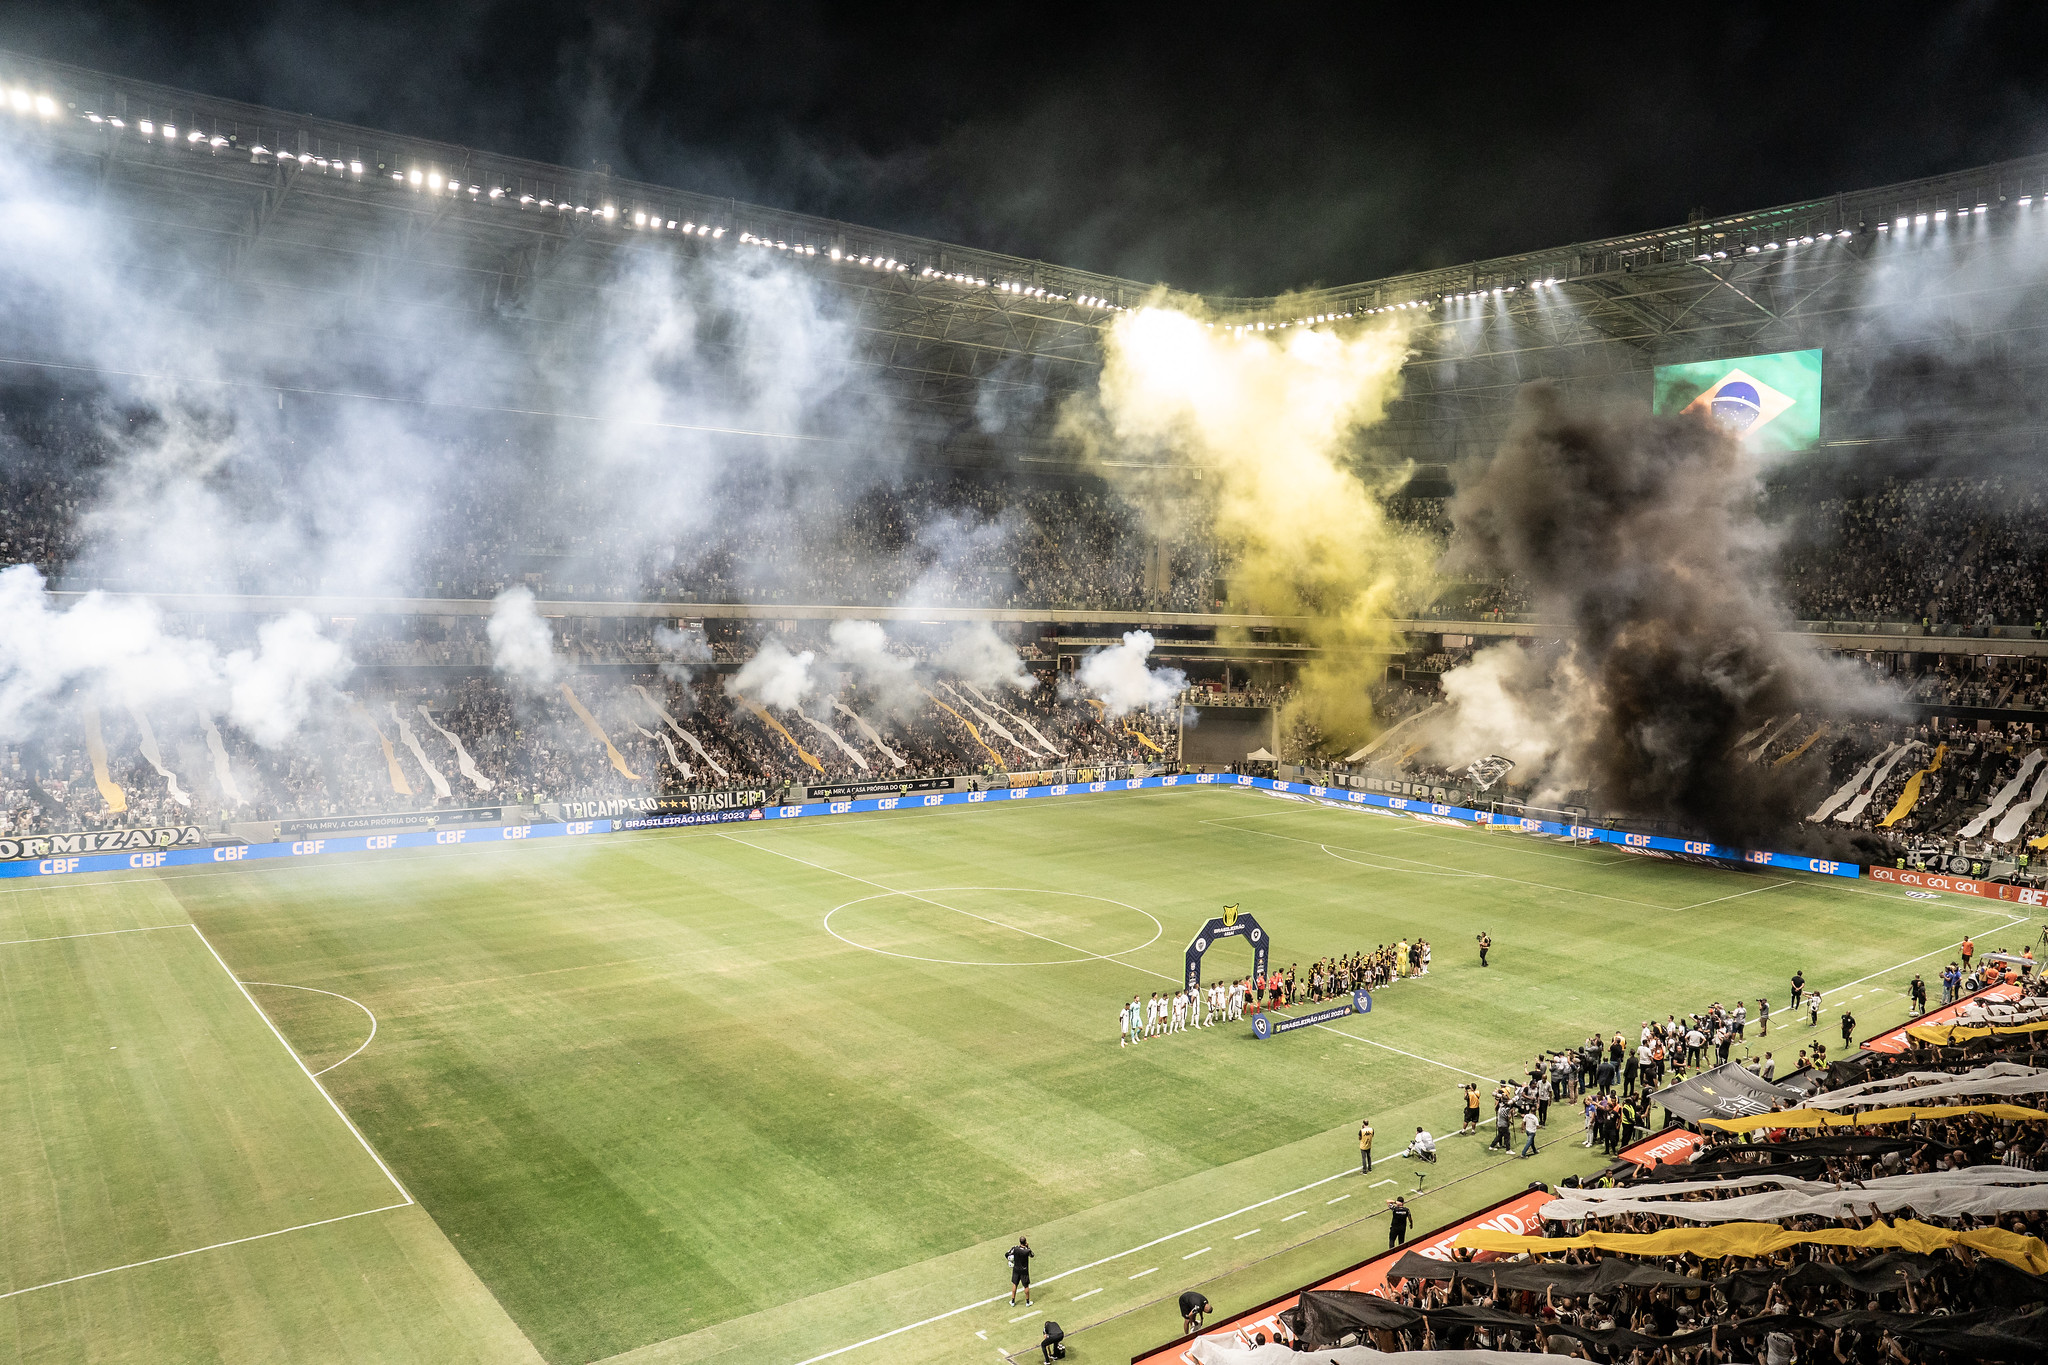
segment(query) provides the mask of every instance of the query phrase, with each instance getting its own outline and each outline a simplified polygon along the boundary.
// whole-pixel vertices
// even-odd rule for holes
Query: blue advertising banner
[[[578,836],[737,821],[768,820],[1056,798],[1075,795],[1214,785],[1260,790],[1332,806],[1383,810],[1413,818],[1561,838],[1576,837],[1652,855],[1663,853],[1855,879],[1863,874],[1859,865],[1779,852],[1741,849],[1713,843],[1528,819],[1514,819],[1447,804],[1259,777],[1228,774],[1184,774],[984,791],[918,794],[627,819],[412,832],[210,848],[176,848],[0,862],[0,879],[235,862],[339,853]]]
[[[1354,1008],[1350,1001],[1346,1003],[1290,1018],[1275,1017],[1270,1029],[1271,1034],[1278,1034],[1335,1021],[1350,1016]],[[1254,1031],[1262,1039],[1270,1035]]]

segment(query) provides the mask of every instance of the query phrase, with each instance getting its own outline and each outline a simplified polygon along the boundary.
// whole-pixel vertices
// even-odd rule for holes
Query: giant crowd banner
[[[1695,412],[1704,414],[1739,434],[1745,445],[1758,452],[1788,453],[1811,448],[1819,440],[1822,386],[1822,350],[1814,349],[1684,364],[1656,366],[1653,374],[1655,412],[1661,413]]]
[[[1475,1228],[1517,1235],[1541,1230],[1539,1208],[1557,1197],[1545,1189],[1523,1191],[1404,1244],[1369,1258],[1333,1276],[1210,1325],[1199,1333],[1181,1338],[1134,1357],[1131,1365],[1199,1365],[1192,1351],[1198,1342],[1214,1342],[1233,1348],[1249,1348],[1258,1334],[1272,1341],[1279,1314],[1294,1307],[1304,1292],[1342,1290],[1384,1294],[1393,1265],[1411,1252],[1438,1261],[1451,1261],[1451,1245],[1460,1234]]]
[[[1862,1041],[1859,1047],[1864,1051],[1896,1055],[1905,1051],[1914,1044],[1909,1030],[1918,1026],[1947,1024],[1955,1021],[1969,1005],[2012,1000],[2022,997],[2023,989],[2018,983],[2008,982],[1964,996],[1953,1004],[1936,1009]]]
[[[1764,1081],[1735,1062],[1728,1062],[1655,1092],[1649,1098],[1672,1116],[1690,1122],[1731,1118],[1770,1112],[1777,1102],[1799,1100],[1801,1091]]]

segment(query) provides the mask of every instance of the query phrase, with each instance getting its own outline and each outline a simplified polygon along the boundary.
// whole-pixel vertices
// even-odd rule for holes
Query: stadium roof
[[[1219,325],[1274,329],[1397,309],[1416,319],[1415,356],[1386,438],[1419,458],[1456,453],[1455,427],[1487,440],[1514,387],[1530,378],[1611,379],[1665,360],[1798,347],[1869,303],[1858,283],[1882,234],[1978,231],[2018,214],[2048,213],[2048,156],[1544,250],[1272,298],[1198,298],[1160,286],[624,179],[601,166],[582,171],[250,105],[0,52],[0,106],[14,130],[47,137],[146,229],[187,246],[223,280],[270,295],[349,293],[367,305],[403,294],[406,304],[488,315],[537,335],[538,348],[567,347],[604,323],[612,255],[653,244],[681,254],[768,252],[805,263],[853,299],[872,384],[959,436],[990,400],[1048,414],[1059,395],[1085,384],[1100,361],[1099,327],[1117,312],[1159,297],[1206,309]],[[1042,423],[1020,444],[1049,446]]]

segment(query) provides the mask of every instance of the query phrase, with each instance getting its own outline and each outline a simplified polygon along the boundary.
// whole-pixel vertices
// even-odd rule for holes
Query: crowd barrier
[[[928,793],[646,817],[386,834],[206,848],[180,848],[102,855],[82,855],[0,863],[0,878],[42,876],[239,862],[351,852],[374,852],[441,845],[486,843],[730,823],[1043,799],[1108,792],[1217,785],[1254,789],[1330,806],[1371,809],[1462,826],[1485,826],[1544,836],[1583,839],[1649,855],[1744,864],[1849,878],[1863,875],[1859,865],[1797,855],[1526,818],[1510,818],[1458,806],[1291,781],[1222,773],[1195,773],[967,792]]]

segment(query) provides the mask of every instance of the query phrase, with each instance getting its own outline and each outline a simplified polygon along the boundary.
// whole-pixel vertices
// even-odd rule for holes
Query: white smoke
[[[874,621],[838,620],[830,628],[829,660],[851,670],[859,684],[873,693],[880,708],[900,715],[915,710],[921,699],[918,661],[890,650],[885,629]]]
[[[559,675],[561,662],[554,649],[553,633],[547,622],[537,613],[534,594],[522,585],[502,592],[494,601],[486,630],[492,649],[493,667],[535,690],[552,684]]]
[[[800,709],[818,685],[811,672],[816,656],[808,650],[793,654],[777,640],[771,639],[762,644],[753,657],[725,682],[727,694],[778,709]]]
[[[1030,692],[1038,683],[1025,666],[1016,648],[1001,638],[988,622],[975,622],[958,628],[937,659],[942,670],[966,682],[982,688],[1001,686],[1020,692]]]
[[[223,668],[229,685],[229,718],[248,736],[264,748],[280,749],[305,723],[317,704],[329,700],[353,666],[341,646],[322,635],[312,617],[299,610],[264,624],[259,630],[257,651],[238,650],[226,657]]]
[[[658,665],[662,676],[687,689],[693,680],[696,671],[694,666],[712,662],[715,656],[701,628],[676,629],[665,625],[656,628],[652,635],[654,646],[668,656]]]
[[[1184,672],[1170,668],[1153,669],[1146,662],[1156,642],[1147,630],[1125,632],[1122,643],[1091,653],[1083,659],[1076,675],[1080,687],[1104,702],[1109,716],[1117,718],[1133,711],[1162,709],[1171,706],[1187,683]]]
[[[47,593],[41,573],[31,565],[17,565],[0,571],[0,738],[17,739],[71,726],[66,712],[80,699],[108,708],[131,705],[143,710],[172,705],[225,713],[258,744],[279,748],[335,690],[352,666],[343,647],[322,634],[311,616],[295,611],[261,626],[256,649],[222,654],[211,642],[169,634],[159,613],[146,601],[89,593],[68,609],[59,609]]]
[[[1469,663],[1444,673],[1441,686],[1449,709],[1448,728],[1432,746],[1432,756],[1447,765],[1459,766],[1490,753],[1512,759],[1524,773],[1545,773],[1545,786],[1537,799],[1558,798],[1582,784],[1581,775],[1556,763],[1560,746],[1552,717],[1537,709],[1549,699],[1543,660],[1514,644],[1504,644],[1480,651]]]

